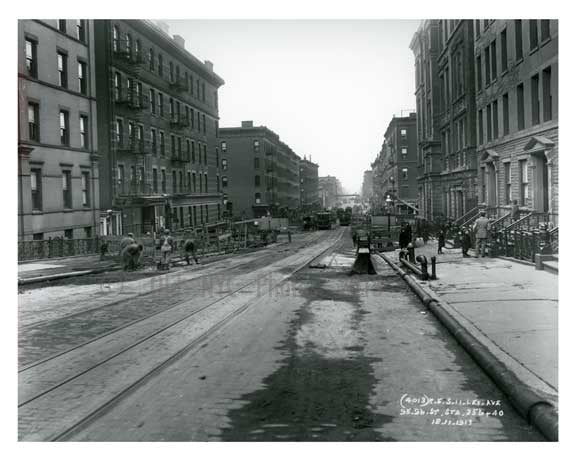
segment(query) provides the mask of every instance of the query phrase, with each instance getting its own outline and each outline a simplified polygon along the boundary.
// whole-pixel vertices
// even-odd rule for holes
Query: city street
[[[378,262],[376,275],[349,275],[355,256],[349,227],[294,235],[292,241],[198,265],[178,266],[162,275],[143,273],[122,281],[87,275],[74,282],[26,289],[19,296],[19,440],[119,441],[541,441],[545,438],[516,412],[504,394],[462,348],[390,266]]]

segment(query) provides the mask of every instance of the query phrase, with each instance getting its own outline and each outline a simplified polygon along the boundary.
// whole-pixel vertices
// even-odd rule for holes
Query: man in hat
[[[173,249],[174,243],[173,239],[170,235],[169,229],[165,229],[164,234],[161,238],[160,244],[161,256],[162,254],[160,266],[164,269],[169,269],[170,265],[170,260]]]
[[[480,217],[474,222],[474,229],[476,241],[476,258],[485,256],[485,251],[490,228],[490,222],[486,215],[486,211],[480,211]]]

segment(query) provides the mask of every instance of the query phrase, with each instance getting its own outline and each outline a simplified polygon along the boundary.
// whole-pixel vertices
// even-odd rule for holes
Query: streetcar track
[[[251,299],[235,310],[231,312],[193,340],[145,373],[135,381],[117,393],[81,419],[58,434],[50,438],[50,441],[57,441],[64,440],[85,428],[92,422],[97,419],[108,411],[121,400],[161,371],[187,353],[208,339],[212,335],[220,330],[244,312],[264,295]],[[314,256],[310,259],[307,258],[305,263],[300,265],[290,273],[274,284],[275,287],[283,283],[296,273],[304,269],[315,260],[321,257],[327,252],[331,250],[340,240],[342,233],[340,233],[329,246]],[[159,332],[156,333],[151,336],[156,336]],[[65,383],[60,383],[59,387]]]
[[[130,322],[121,325],[115,328],[72,347],[42,359],[22,365],[17,372],[20,373],[45,363],[106,337],[135,324],[165,313],[180,306],[190,300],[185,300],[167,304],[165,308],[142,317],[139,317]],[[159,288],[142,293],[132,297],[126,298],[79,312],[72,313],[56,319],[38,322],[34,324],[27,325],[22,330],[36,328],[40,325],[48,325],[53,322],[60,321],[104,310],[125,303],[131,303],[140,298],[153,295],[166,288],[171,285],[164,285]],[[274,255],[269,253],[260,256],[257,261],[243,262],[231,267],[226,267],[214,273],[206,274],[184,281],[178,288],[179,292],[185,289],[184,285],[191,285],[198,282],[207,277],[212,277],[226,271],[235,270],[237,271],[246,266],[257,264],[263,260]],[[310,242],[303,242],[303,245],[293,250],[296,252],[317,242],[318,238]],[[225,296],[215,301],[211,304],[221,301]]]

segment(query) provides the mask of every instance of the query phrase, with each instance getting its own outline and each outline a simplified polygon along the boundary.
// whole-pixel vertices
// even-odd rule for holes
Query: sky
[[[392,117],[415,108],[414,83],[414,59],[409,44],[420,20],[239,20],[167,20],[170,34],[184,36],[186,49],[199,59],[213,61],[215,72],[227,82],[219,90],[220,127],[240,126],[242,120],[252,120],[255,126],[263,125],[272,130],[301,157],[311,158],[319,167],[319,176],[331,175],[338,177],[347,193],[360,192],[364,173],[380,151],[384,133]]]

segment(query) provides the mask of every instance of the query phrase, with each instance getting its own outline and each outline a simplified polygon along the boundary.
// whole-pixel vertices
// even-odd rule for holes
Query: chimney
[[[174,40],[175,44],[184,49],[185,49],[185,40],[182,36],[178,35],[174,35],[173,38],[173,42]]]
[[[213,63],[211,61],[207,60],[205,60],[204,63],[206,67],[207,67],[209,71],[213,72]]]
[[[244,128],[252,128],[253,126],[253,121],[242,121],[241,123],[241,127]]]

